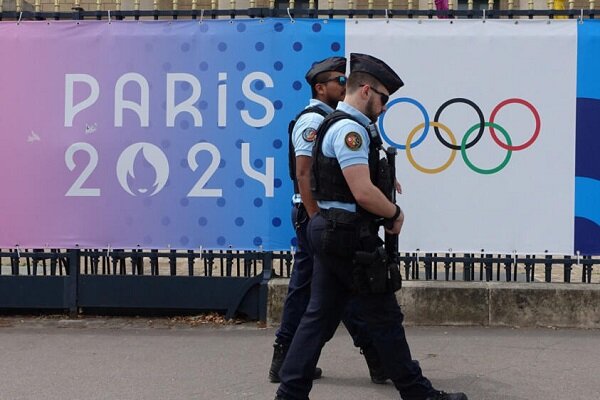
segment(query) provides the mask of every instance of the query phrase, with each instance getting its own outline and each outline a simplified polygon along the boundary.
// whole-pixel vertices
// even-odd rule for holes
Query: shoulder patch
[[[344,140],[345,144],[349,149],[353,151],[357,151],[362,145],[362,137],[356,132],[351,132],[347,133]]]
[[[313,128],[306,128],[306,129],[302,131],[302,138],[307,142],[312,142],[316,139],[317,131]]]

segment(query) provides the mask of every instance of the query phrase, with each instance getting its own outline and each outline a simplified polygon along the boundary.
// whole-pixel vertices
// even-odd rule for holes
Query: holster
[[[354,258],[353,280],[358,293],[363,294],[374,293],[372,294],[394,292],[400,289],[402,284],[402,279],[398,264],[389,259],[386,251],[383,246],[379,246],[373,252],[357,251]]]
[[[326,226],[321,237],[321,250],[326,254],[336,257],[348,259],[348,275],[352,274],[352,279],[355,289],[360,293],[379,293],[394,292],[400,289],[402,280],[398,264],[388,257],[387,253],[383,246],[383,242],[377,233],[378,225],[371,218],[366,218],[359,213],[338,209],[329,209],[319,211],[326,221]]]

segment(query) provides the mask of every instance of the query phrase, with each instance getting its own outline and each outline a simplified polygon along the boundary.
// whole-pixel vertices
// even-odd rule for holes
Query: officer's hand
[[[404,215],[403,211],[401,211],[398,217],[394,222],[392,229],[387,229],[386,227],[385,231],[391,234],[399,234],[401,230],[404,220]]]
[[[402,194],[402,189],[401,185],[397,179],[396,178],[394,183],[395,189],[398,194]]]

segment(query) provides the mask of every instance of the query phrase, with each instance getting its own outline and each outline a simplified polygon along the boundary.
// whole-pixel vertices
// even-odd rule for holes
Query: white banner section
[[[403,190],[397,202],[405,210],[406,220],[400,239],[400,251],[441,252],[542,253],[573,254],[577,35],[576,21],[387,20],[347,20],[346,51],[370,54],[384,60],[400,75],[406,85],[390,98],[387,111],[379,120],[384,140],[398,148],[397,174]]]

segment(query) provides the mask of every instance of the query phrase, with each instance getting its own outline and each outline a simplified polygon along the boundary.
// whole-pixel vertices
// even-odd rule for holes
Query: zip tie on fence
[[[19,25],[22,19],[22,15],[23,13],[22,10],[19,14],[19,19],[18,17],[17,25]]]
[[[17,258],[20,258],[20,250],[18,245],[16,246]]]
[[[419,265],[419,250],[421,249],[416,249],[416,264],[417,264],[416,266],[418,269]]]
[[[482,22],[485,22],[486,18],[486,9],[481,10],[483,11]]]
[[[513,250],[513,258],[514,262],[513,260],[515,267],[517,264],[517,251],[515,250]]]
[[[389,23],[389,17],[388,10],[386,7],[385,12],[385,17],[388,23]]]
[[[580,252],[578,249],[576,253],[577,255],[577,267],[581,266],[580,265]]]
[[[111,21],[111,12],[109,8],[108,13],[108,22],[110,25]]]
[[[295,21],[291,15],[289,6],[287,9],[288,18],[289,17],[291,22],[294,23],[295,23]]]
[[[580,10],[580,14],[579,23],[582,24],[583,24],[584,10],[582,9]]]
[[[110,244],[108,244],[107,247],[107,252],[106,257],[109,258],[110,256]]]
[[[204,11],[204,9],[201,9],[200,18],[200,23],[199,21],[200,25],[203,21]]]
[[[290,247],[290,252],[293,258],[295,255],[295,248],[292,244]]]
[[[202,260],[202,253],[203,247],[201,244],[199,247],[199,262],[203,261]]]

